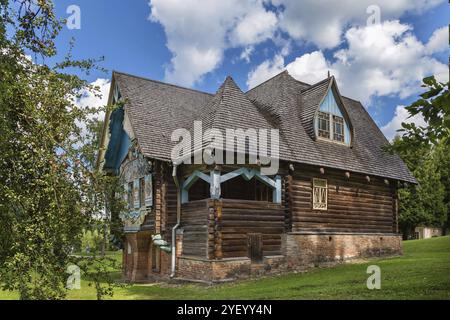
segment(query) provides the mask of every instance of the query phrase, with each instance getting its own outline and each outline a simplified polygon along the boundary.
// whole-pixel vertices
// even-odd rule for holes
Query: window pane
[[[330,124],[329,115],[328,113],[320,112],[318,114],[318,135],[319,137],[330,138]]]
[[[344,121],[342,117],[337,116],[333,116],[333,129],[334,127],[333,136],[334,140],[342,142],[344,142]]]
[[[140,178],[139,183],[140,199],[139,197],[140,203],[140,207],[143,207],[145,204],[145,182],[144,178]]]
[[[327,210],[327,180],[325,179],[313,179],[313,209],[318,210]]]
[[[131,183],[128,183],[128,206],[130,209],[133,208],[133,182],[129,182]]]

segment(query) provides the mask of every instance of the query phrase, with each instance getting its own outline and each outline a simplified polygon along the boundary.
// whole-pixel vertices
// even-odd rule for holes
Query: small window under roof
[[[315,126],[316,136],[320,138],[349,145],[351,141],[350,129],[349,125],[345,119],[342,111],[335,98],[332,88],[330,87],[317,112],[315,122]]]

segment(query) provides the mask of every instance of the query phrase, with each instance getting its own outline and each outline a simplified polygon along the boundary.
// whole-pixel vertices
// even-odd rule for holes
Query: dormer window
[[[351,145],[350,129],[349,125],[344,117],[344,114],[342,110],[342,106],[336,102],[335,95],[331,87],[322,101],[316,114],[315,123],[315,132],[318,139],[328,140],[342,144]]]

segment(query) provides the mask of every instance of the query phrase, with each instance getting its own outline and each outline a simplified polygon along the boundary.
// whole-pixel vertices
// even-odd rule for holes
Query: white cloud
[[[280,15],[280,27],[289,34],[293,39],[310,41],[315,44],[320,48],[333,48],[340,44],[343,31],[348,25],[365,24],[370,15],[366,11],[368,7],[374,4],[374,0],[342,0],[338,1],[332,0],[304,0],[300,1],[296,0],[272,0],[271,2],[276,6],[283,6],[284,9]],[[380,9],[381,19],[385,20],[398,18],[406,12],[422,12],[431,8],[443,2],[443,0],[379,0],[375,3]]]
[[[398,21],[387,21],[381,24],[362,27],[352,27],[345,34],[346,47],[334,53],[335,62],[327,61],[322,52],[318,51],[302,55],[286,66],[291,75],[302,81],[312,83],[325,78],[328,70],[337,78],[342,93],[352,98],[360,100],[365,104],[370,104],[373,97],[397,95],[401,98],[405,98],[420,91],[420,85],[424,77],[435,74],[439,80],[445,82],[448,78],[448,67],[431,56],[428,48],[413,35],[411,26],[402,24]],[[265,80],[263,76],[269,75],[274,70],[283,70],[282,62],[277,58],[276,64],[272,61],[265,61],[249,74],[247,83],[250,87]]]
[[[381,131],[383,132],[387,139],[391,141],[395,136],[399,134],[396,130],[401,129],[402,122],[409,123],[414,123],[418,126],[425,126],[426,124],[422,116],[418,115],[412,116],[414,117],[408,118],[409,114],[404,105],[400,105],[396,107],[394,117],[385,126],[381,127]]]
[[[99,90],[94,92],[87,90],[83,90],[81,98],[76,101],[77,105],[82,108],[94,108],[100,111],[96,114],[91,115],[91,119],[96,118],[103,121],[105,114],[103,110],[99,110],[104,106],[107,105],[110,86],[110,80],[102,78],[98,78],[98,79],[91,83],[90,84]]]
[[[254,87],[286,69],[290,75],[297,79],[307,83],[313,84],[327,77],[328,71],[330,71],[333,75],[337,76],[337,71],[332,69],[321,51],[317,51],[305,54],[300,57],[298,57],[292,62],[285,67],[285,62],[282,54],[275,55],[273,59],[265,61],[258,66],[249,73],[247,81],[247,85],[249,89]]]
[[[265,61],[250,72],[248,76],[247,83],[248,88],[252,88],[274,76],[279,73],[284,69],[284,57],[280,54],[276,54],[274,59]]]
[[[231,32],[230,40],[235,45],[249,45],[261,42],[271,37],[277,26],[277,19],[276,14],[270,11],[266,11],[262,5],[256,5],[254,9],[247,13],[243,17]]]
[[[240,56],[240,59],[246,61],[248,64],[250,61],[251,54],[254,52],[254,48],[253,46],[249,46],[244,48]]]
[[[411,26],[402,24],[398,21],[387,21],[380,24],[363,27],[353,27],[346,32],[345,37],[348,47],[339,51],[335,55],[336,60],[331,66],[338,71],[339,80],[341,84],[342,92],[369,105],[372,97],[379,96],[397,95],[402,99],[418,92],[423,78],[430,75],[436,75],[441,79],[448,69],[446,65],[430,56],[425,45],[413,35]]]
[[[444,26],[444,27],[438,29],[434,31],[428,42],[426,46],[427,49],[430,54],[445,51],[449,49],[449,30],[448,26]]]
[[[85,89],[80,93],[81,97],[74,102],[79,107],[83,109],[92,108],[99,112],[89,114],[88,118],[89,120],[98,119],[99,121],[103,121],[105,117],[105,113],[102,107],[106,106],[108,102],[108,96],[110,85],[110,80],[101,78],[100,78],[89,84],[99,89],[95,92]],[[87,133],[86,124],[85,122],[78,122],[77,124],[81,131],[82,136],[86,136]]]
[[[334,76],[338,77],[338,73],[337,70],[332,70],[332,68],[325,58],[322,52],[318,51],[313,52],[305,54],[300,57],[298,57],[292,62],[288,64],[286,68],[291,75],[297,79],[301,79],[301,81],[308,83],[313,84],[320,81],[327,77],[328,71],[330,71]]]
[[[226,0],[150,0],[151,13],[149,19],[162,25],[165,31],[167,41],[166,45],[172,54],[172,59],[166,68],[165,79],[170,82],[191,86],[201,80],[203,76],[217,68],[222,62],[225,51],[229,48],[244,48],[240,58],[249,62],[252,47],[270,38],[280,50],[281,56],[286,56],[290,49],[290,40],[308,41],[321,48],[334,48],[341,43],[344,30],[350,26],[365,25],[370,14],[366,13],[367,8],[373,4],[373,0],[324,0],[320,1],[314,0]],[[423,12],[443,2],[443,0],[377,0],[382,20],[395,19],[407,12]],[[281,43],[280,31],[287,33],[286,46]]]
[[[265,9],[263,5],[263,0],[251,0],[247,1],[235,0],[220,1],[184,0],[150,0],[151,11],[150,20],[161,24],[164,28],[167,39],[167,46],[173,55],[170,66],[166,70],[165,77],[167,81],[189,86],[200,80],[202,76],[218,67],[222,61],[224,52],[227,48],[254,45],[271,37],[276,27],[277,19],[274,13]]]

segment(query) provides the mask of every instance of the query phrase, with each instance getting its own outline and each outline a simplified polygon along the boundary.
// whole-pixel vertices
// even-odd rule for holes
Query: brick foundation
[[[259,264],[252,264],[249,258],[230,258],[218,260],[211,260],[180,256],[177,262],[177,278],[210,282],[218,282],[271,274],[278,274],[289,271],[298,270],[304,270],[316,266],[327,266],[353,259],[402,255],[402,245],[401,236],[396,234],[330,234],[319,234],[289,233],[283,235],[282,243],[284,256],[265,256],[263,262]]]
[[[285,247],[285,254],[287,258],[287,268],[292,270],[345,261],[350,259],[400,255],[402,254],[402,243],[401,236],[396,234],[318,234],[296,233],[289,233],[284,235]]]
[[[229,281],[234,280],[247,278],[253,276],[257,276],[265,274],[278,273],[283,270],[285,270],[286,260],[284,256],[272,256],[264,257],[263,263],[257,264],[252,264],[249,258],[228,258],[217,260],[200,259],[192,257],[183,257],[183,256],[178,259],[177,272],[176,276],[180,279],[213,282]]]
[[[325,233],[321,234],[301,233],[293,233],[282,234],[282,255],[276,256],[265,256],[261,263],[252,263],[249,258],[242,257],[238,258],[208,259],[186,256],[181,255],[182,249],[182,236],[177,235],[177,263],[176,278],[190,281],[219,282],[280,273],[296,270],[303,270],[316,266],[326,266],[352,259],[402,255],[402,245],[401,236],[396,234]],[[152,270],[151,261],[151,245],[150,234],[141,233],[127,234],[124,251],[124,278],[129,281],[144,281],[167,280],[170,276],[171,254],[161,251],[160,258],[159,271]],[[131,254],[127,250],[129,243],[131,247]]]

